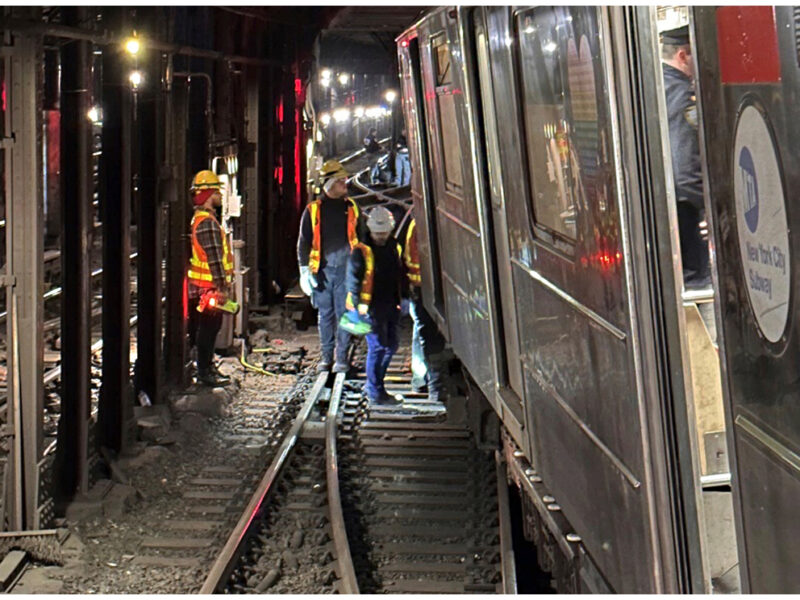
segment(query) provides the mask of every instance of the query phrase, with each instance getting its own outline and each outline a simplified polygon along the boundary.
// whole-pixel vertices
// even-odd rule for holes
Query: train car
[[[786,206],[796,170],[783,171],[798,137],[789,112],[797,82],[796,21],[791,7],[444,7],[433,10],[397,38],[404,111],[413,166],[412,189],[419,232],[424,302],[486,400],[501,421],[503,449],[530,467],[514,476],[527,507],[526,528],[566,591],[667,592],[736,591],[752,591],[797,591],[800,584],[797,526],[790,507],[797,494],[798,435],[793,382],[798,381],[797,340],[792,327],[791,208]],[[699,93],[699,119],[714,277],[714,288],[696,293],[684,288],[659,35],[674,14],[682,13],[691,26]]]

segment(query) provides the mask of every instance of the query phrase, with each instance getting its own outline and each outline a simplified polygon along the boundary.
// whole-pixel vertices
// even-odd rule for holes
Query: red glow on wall
[[[279,123],[283,123],[284,117],[284,112],[283,97],[281,97],[280,101],[277,108],[277,118]]]
[[[302,112],[305,101],[305,96],[302,82],[299,78],[295,78],[295,136],[294,159],[295,206],[299,212],[302,205],[302,176],[304,172],[303,158],[304,140],[302,116]]]
[[[7,102],[6,85],[4,80],[0,84],[0,94],[2,102],[2,110],[4,113],[7,109]]]
[[[304,95],[303,94],[303,87],[301,79],[297,78],[295,78],[294,83],[294,89],[296,97],[299,98]]]
[[[184,321],[187,321],[189,317],[188,296],[188,278],[184,277],[183,281],[182,290],[182,295],[183,317]]]
[[[274,179],[276,179],[277,180],[279,185],[282,185],[283,181],[283,167],[278,165],[275,169],[274,174]]]

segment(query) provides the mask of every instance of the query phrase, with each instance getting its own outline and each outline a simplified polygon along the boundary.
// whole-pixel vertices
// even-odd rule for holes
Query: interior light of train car
[[[365,111],[364,107],[360,106],[359,106],[354,109],[354,115],[356,118],[360,118],[364,116],[365,115]]]
[[[368,118],[376,118],[381,116],[382,112],[381,107],[377,106],[373,106],[366,109],[365,114]]]
[[[346,73],[342,73],[338,75],[338,80],[339,82],[342,86],[347,85],[350,79],[350,75]]]
[[[552,53],[557,49],[557,45],[555,42],[551,41],[543,46],[542,48],[544,52],[548,53]]]
[[[397,93],[393,90],[387,90],[384,95],[386,99],[390,104],[393,103],[397,96]]]
[[[330,114],[326,113],[322,113],[320,116],[320,122],[321,122],[323,126],[327,126],[330,122],[331,118]]]

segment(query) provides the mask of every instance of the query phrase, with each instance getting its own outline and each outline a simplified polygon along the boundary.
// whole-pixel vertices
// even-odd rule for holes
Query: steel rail
[[[517,594],[517,585],[515,559],[513,547],[506,464],[502,452],[495,450],[497,488],[498,513],[500,536],[502,582],[503,594]]]
[[[327,381],[329,373],[325,371],[318,375],[309,395],[266,472],[242,515],[227,540],[222,550],[215,561],[198,593],[203,594],[210,594],[221,590],[234,567],[244,548],[250,526],[258,513],[268,493],[272,491],[279,475],[291,454],[299,439],[302,428],[319,399]]]
[[[339,568],[340,585],[339,594],[358,594],[359,590],[351,554],[343,513],[340,493],[337,445],[337,437],[338,427],[337,420],[346,373],[338,373],[333,386],[327,413],[325,430],[326,438],[326,464],[327,492],[330,523],[336,556]]]

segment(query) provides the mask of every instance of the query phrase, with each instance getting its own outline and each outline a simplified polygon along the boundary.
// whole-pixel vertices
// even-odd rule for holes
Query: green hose
[[[245,368],[258,373],[270,376],[276,376],[276,374],[256,366],[250,364],[246,361],[245,356],[246,341],[242,338],[241,349],[242,349],[240,358],[240,362]]]

